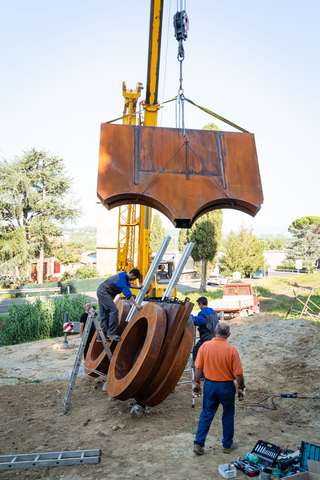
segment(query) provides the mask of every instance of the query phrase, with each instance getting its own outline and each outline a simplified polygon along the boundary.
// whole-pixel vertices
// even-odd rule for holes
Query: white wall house
[[[264,254],[266,265],[270,266],[269,267],[269,269],[274,270],[278,267],[276,266],[282,265],[284,260],[286,259],[286,255],[284,250],[266,250],[265,252],[264,250]]]

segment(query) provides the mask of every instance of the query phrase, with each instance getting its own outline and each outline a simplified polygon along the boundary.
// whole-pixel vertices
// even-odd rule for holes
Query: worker
[[[170,278],[168,274],[165,270],[165,265],[161,264],[160,266],[159,264],[157,275],[157,281],[161,280],[170,279]]]
[[[123,293],[128,300],[132,302],[139,311],[142,307],[137,304],[130,289],[131,288],[141,289],[143,285],[133,285],[129,282],[140,278],[141,276],[138,269],[134,268],[129,273],[125,272],[121,272],[107,279],[98,287],[97,294],[99,305],[99,315],[101,319],[101,327],[105,336],[112,340],[119,341],[121,337],[118,334],[118,326],[119,320],[118,309],[114,302],[114,299],[118,294]],[[96,341],[100,342],[102,341],[100,335],[98,335]]]
[[[205,440],[216,412],[221,403],[223,407],[222,421],[223,431],[223,435],[222,444],[224,453],[230,453],[238,447],[237,443],[233,442],[234,430],[235,400],[236,389],[234,383],[235,378],[238,385],[238,399],[243,400],[245,393],[243,370],[238,351],[233,345],[229,344],[227,339],[230,335],[230,327],[226,322],[221,322],[216,325],[215,336],[211,341],[206,342],[200,347],[195,364],[195,384],[192,391],[196,394],[201,394],[201,387],[199,382],[202,371],[204,372],[205,378],[203,394],[203,407],[200,415],[198,427],[194,443],[193,452],[199,455],[204,453]]]
[[[199,349],[203,343],[212,339],[215,335],[215,328],[219,321],[218,317],[217,312],[208,306],[208,302],[207,298],[203,296],[197,299],[197,302],[200,309],[200,313],[196,316],[192,316],[195,326],[197,326],[199,331],[200,337],[199,341],[197,343],[193,348],[193,361],[195,362],[197,355]]]
[[[88,301],[83,306],[85,313],[82,314],[80,318],[80,338],[82,338],[84,330],[84,329],[88,316],[91,305]],[[84,350],[84,359],[86,359],[87,351],[88,353],[89,346],[94,335],[96,330],[94,324],[92,323],[88,336],[86,344]]]

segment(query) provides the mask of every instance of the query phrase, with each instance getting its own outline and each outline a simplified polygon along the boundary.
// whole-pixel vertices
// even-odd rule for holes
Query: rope
[[[245,133],[249,133],[248,131],[219,115],[206,108],[199,105],[198,105],[189,99],[185,97],[185,100],[191,104],[197,107],[207,113],[213,116],[237,129]]]
[[[187,143],[186,141],[186,144],[188,147],[199,161],[204,168],[214,181],[223,194],[227,197],[233,207],[234,205],[234,204],[232,200],[224,191],[220,186],[214,177],[209,171],[201,160],[192,149],[189,144],[189,142]]]
[[[173,159],[179,152],[183,147],[185,144],[183,143],[176,153],[171,158],[167,163],[156,176],[147,186],[141,194],[136,198],[136,203],[140,198],[152,184],[163,171],[169,164]]]
[[[132,114],[126,114],[122,116],[112,120],[103,123],[107,124],[110,124],[117,121],[127,117],[130,116],[134,115]],[[176,97],[173,98],[169,100],[165,101],[164,101],[158,104],[159,106],[173,101],[176,100]],[[143,113],[143,110],[139,110],[136,114],[140,114]],[[154,106],[156,106],[155,104]]]

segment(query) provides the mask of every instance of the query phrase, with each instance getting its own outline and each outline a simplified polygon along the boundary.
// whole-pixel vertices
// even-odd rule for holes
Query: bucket
[[[272,469],[268,467],[265,467],[260,471],[259,476],[259,480],[271,480],[271,476],[273,472],[273,470]]]

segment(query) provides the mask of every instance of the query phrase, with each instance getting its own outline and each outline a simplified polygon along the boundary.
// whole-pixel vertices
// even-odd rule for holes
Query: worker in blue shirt
[[[201,345],[205,342],[210,340],[216,336],[214,332],[218,323],[219,323],[219,319],[216,311],[209,307],[208,306],[208,301],[206,297],[201,297],[196,300],[201,311],[197,316],[192,316],[195,326],[197,326],[199,331],[200,337],[199,341],[197,343],[193,348],[193,360],[195,361],[198,351]]]
[[[139,310],[143,308],[136,303],[131,291],[130,288],[140,289],[144,286],[142,284],[138,286],[130,283],[130,282],[141,278],[140,271],[134,267],[129,273],[125,272],[122,272],[107,279],[98,287],[97,294],[99,305],[99,315],[101,319],[101,327],[105,336],[112,340],[119,341],[121,337],[118,334],[118,328],[119,320],[118,309],[114,302],[114,299],[118,294],[123,293],[128,300],[132,302],[135,307]],[[98,335],[96,341],[101,342],[100,334]]]

